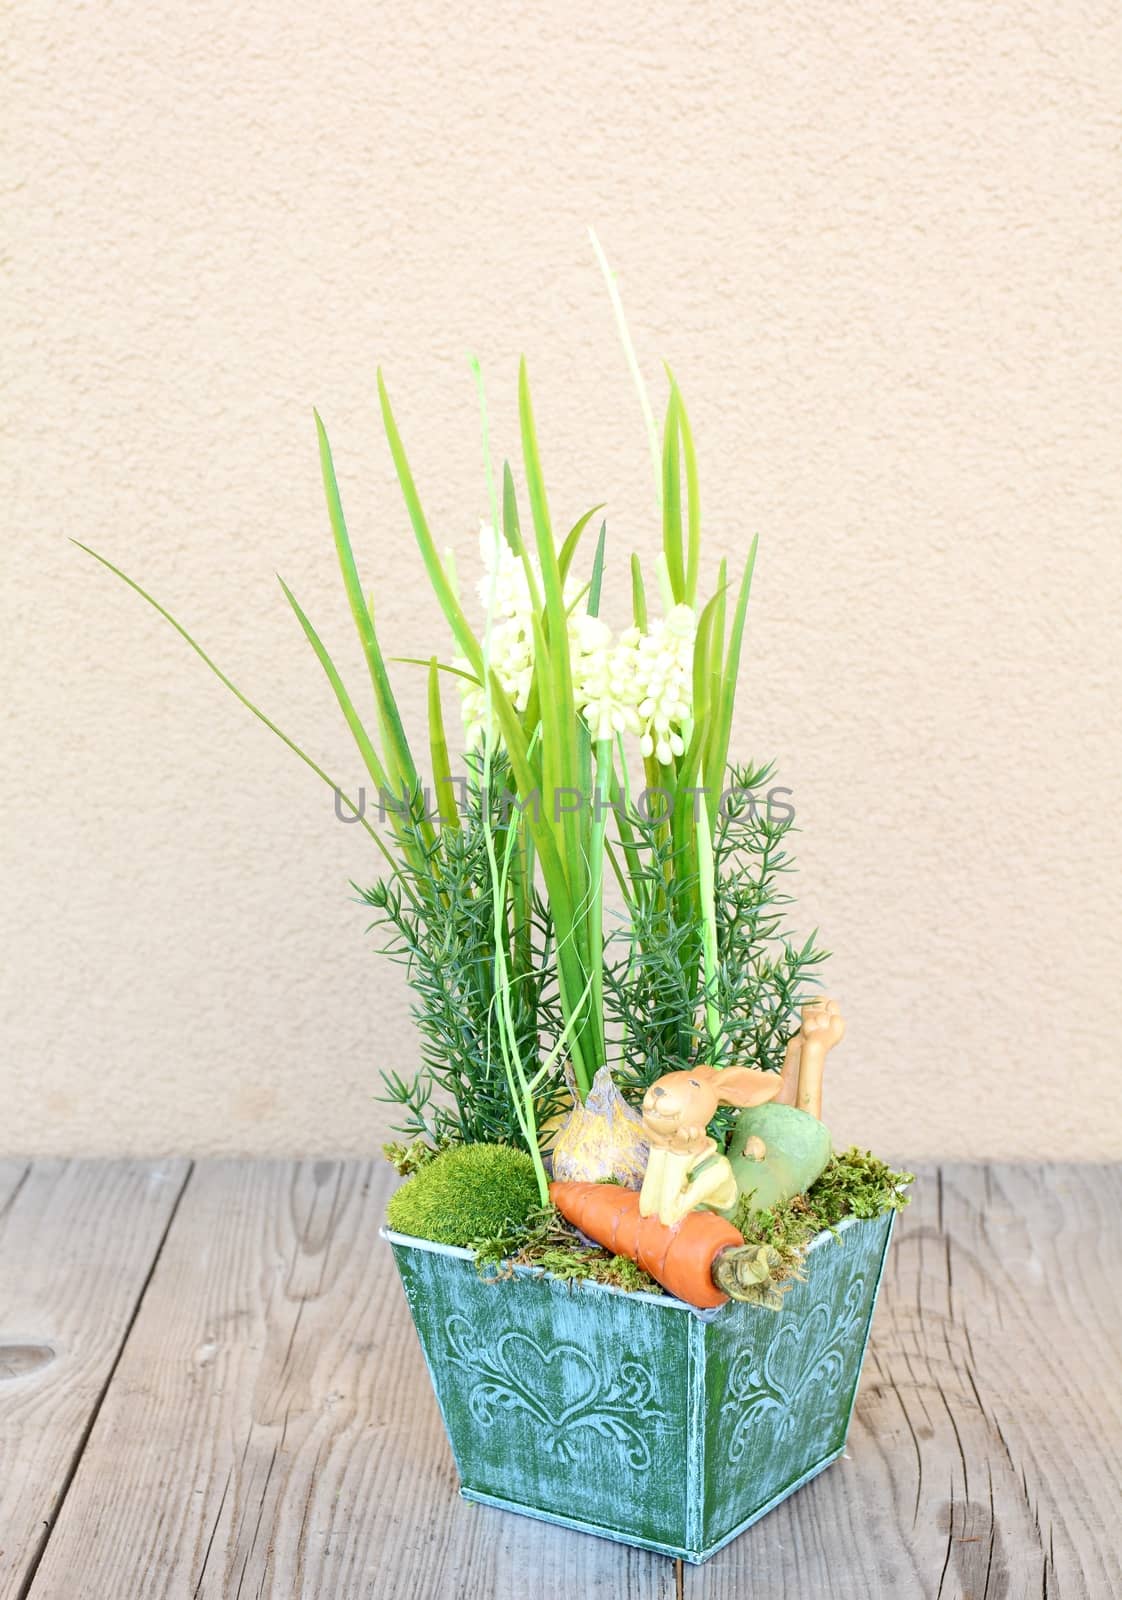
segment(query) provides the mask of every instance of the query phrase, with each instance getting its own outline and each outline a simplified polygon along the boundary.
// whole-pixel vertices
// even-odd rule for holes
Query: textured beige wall
[[[373,368],[383,362],[435,525],[468,557],[484,498],[467,351],[485,359],[498,445],[513,444],[515,360],[527,351],[557,515],[608,499],[616,555],[655,543],[644,436],[584,229],[594,222],[618,268],[647,372],[671,358],[688,397],[701,455],[710,548],[735,554],[763,534],[736,742],[743,755],[775,755],[800,807],[803,925],[821,924],[852,1030],[830,1073],[829,1111],[838,1136],[912,1154],[1122,1156],[1119,970],[1120,279],[1120,13],[1108,0],[922,4],[532,6],[270,1],[57,5],[16,0],[6,11],[5,818],[1,1149],[37,1151],[367,1151],[385,1132],[375,1069],[415,1059],[401,974],[377,960],[347,882],[377,873],[359,831],[333,822],[330,797],[221,690],[157,618],[65,542],[72,534],[109,552],[187,620],[237,679],[326,762],[358,778],[331,699],[273,581],[279,568],[348,663],[356,663],[321,506],[309,407],[318,403],[331,427],[352,525],[394,649],[428,649],[438,635],[376,420]]]

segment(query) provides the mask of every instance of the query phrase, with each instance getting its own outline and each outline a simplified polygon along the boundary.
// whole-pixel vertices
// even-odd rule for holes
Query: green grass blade
[[[557,562],[562,584],[566,581],[581,537],[596,513],[604,509],[603,503],[592,508],[582,516],[569,532],[564,541]]]
[[[468,624],[437,550],[427,523],[392,410],[382,374],[379,368],[377,382],[384,427],[404,499],[430,582],[461,651],[481,679],[484,671],[482,653],[478,640]]]
[[[720,706],[713,720],[710,746],[706,761],[706,785],[712,791],[720,793],[726,769],[745,621],[759,539],[754,536],[745,568],[730,631],[729,643],[723,670]]]
[[[540,619],[535,616],[532,620],[535,644],[536,675],[539,689],[539,723],[541,731],[541,762],[542,803],[546,810],[545,824],[555,836],[558,854],[566,880],[570,886],[572,904],[579,904],[581,897],[581,865],[576,814],[563,809],[558,820],[554,821],[556,798],[562,790],[579,786],[579,773],[575,761],[570,766],[570,740],[576,740],[576,714],[565,712],[555,669],[555,659],[548,646]]]
[[[633,804],[630,780],[626,765],[627,755],[622,735],[617,735],[616,741],[621,777],[615,784],[613,795],[613,819],[623,852],[630,885],[624,892],[628,905],[645,905],[649,897],[647,880],[644,876],[642,854],[637,845],[633,825]]]
[[[694,921],[700,914],[697,886],[698,821],[694,813],[697,798],[688,792],[695,788],[704,759],[710,727],[712,638],[715,618],[722,597],[720,593],[709,600],[699,619],[694,645],[692,728],[686,750],[679,763],[676,784],[676,802],[671,825],[679,877],[687,886],[685,897],[690,906]]]
[[[626,851],[624,862],[621,863],[620,857],[612,843],[611,839],[605,836],[604,843],[605,852],[628,913],[634,919],[638,909],[638,904],[634,898],[633,887],[630,876],[630,867],[626,863]]]
[[[613,746],[610,737],[597,742],[595,749],[595,780],[591,773],[591,742],[586,735],[589,752],[589,783],[584,792],[591,795],[595,784],[595,795],[601,804],[593,803],[589,834],[587,938],[588,953],[587,968],[590,975],[589,1015],[594,1030],[603,1017],[603,980],[604,958],[603,919],[603,884],[608,808],[614,784]],[[597,1048],[602,1051],[602,1040],[597,1036]]]
[[[529,744],[519,718],[496,675],[492,673],[493,708],[498,719],[510,761],[516,791],[524,805],[536,791],[540,801],[536,817],[533,809],[528,807],[524,812],[543,863],[543,869],[553,881],[568,883],[563,864],[547,821],[548,809],[545,797],[541,795],[543,780],[541,771],[535,767]]]
[[[552,1073],[563,1052],[569,1043],[575,1024],[575,1017],[567,1021],[553,1046],[544,1058],[538,1071],[530,1081],[530,1089],[536,1089],[539,1084]],[[578,1010],[587,999],[592,988],[593,980],[591,975],[579,999]]]
[[[135,592],[179,634],[225,688],[260,722],[305,764],[322,782],[336,793],[362,824],[397,875],[397,866],[378,833],[359,811],[359,807],[341,789],[332,777],[287,734],[264,713],[221,669],[177,618],[122,570],[95,550],[80,541],[72,539],[72,543],[104,567]]]
[[[530,395],[527,369],[524,357],[519,364],[519,410],[522,444],[527,483],[539,559],[544,577],[548,571],[558,576],[556,551],[554,545]]]
[[[469,359],[469,364],[475,379],[480,413],[481,441],[488,498],[491,515],[492,526],[498,528],[500,519],[490,446],[489,422],[484,381],[481,366],[477,358],[473,354]]]
[[[692,701],[691,716],[694,727],[703,729],[707,726],[710,691],[710,643],[719,596],[713,596],[706,605],[699,619],[695,636],[692,669]]]
[[[471,672],[437,661],[437,670],[446,674],[457,677],[464,681],[473,685],[478,685],[480,680]],[[396,663],[415,665],[428,669],[433,658],[416,658],[405,656],[394,656],[387,659]]]
[[[545,692],[544,678],[539,679],[541,690],[539,711],[542,719],[543,745],[548,753],[548,762],[543,756],[543,768],[548,767],[558,788],[577,787],[579,776],[575,743],[576,717],[562,576],[553,540],[540,461],[526,366],[523,358],[519,378],[519,411],[525,467],[545,599],[546,630],[536,638],[535,659],[549,674],[549,694]],[[575,814],[567,813],[561,818],[575,901],[581,900],[579,839]]]
[[[377,752],[330,655],[313,625],[283,579],[278,573],[278,582],[326,675],[368,771],[375,782],[387,793],[394,793],[389,775]]]
[[[535,769],[521,722],[496,677],[492,673],[493,707],[500,723],[517,790],[524,802],[537,791],[541,802],[537,816],[531,807],[522,812],[536,847],[555,928],[558,973],[565,1018],[577,1017],[584,1002],[579,999],[588,979],[577,940],[575,899],[551,820],[551,797],[543,793],[542,773]],[[593,1071],[586,1062],[581,1038],[583,1026],[577,1029],[572,1045],[573,1067],[580,1087],[587,1093]]]
[[[590,616],[599,616],[606,543],[606,520],[602,522],[595,555],[589,592],[587,610]]]
[[[419,785],[406,796],[394,790],[388,774],[330,655],[311,622],[282,578],[277,574],[278,582],[317,657],[332,688],[356,745],[371,776],[378,786],[382,797],[389,795],[394,801],[411,802],[415,794],[419,797]],[[424,877],[425,861],[423,851],[418,849],[416,837],[410,829],[399,825],[397,809],[391,809],[395,835],[401,850]],[[433,837],[432,825],[424,819],[418,819],[421,838],[428,843]]]
[[[533,609],[540,612],[542,605],[540,590],[531,559],[522,535],[514,483],[509,461],[504,461],[503,484],[503,534],[510,548],[521,560]]]
[[[363,593],[341,503],[331,450],[325,428],[317,410],[315,418],[325,495],[339,563],[354,623],[359,636],[374,692],[384,744],[384,763],[391,778],[394,793],[403,797],[412,795],[419,786],[419,777],[405,733],[376,633],[373,616]]]
[[[673,391],[677,398],[679,427],[686,474],[687,514],[687,548],[685,568],[685,601],[692,607],[696,602],[700,562],[701,520],[697,463],[693,437],[685,406],[676,383],[670,373]]]
[[[571,617],[577,613],[578,609],[590,594],[592,586],[590,581],[584,585],[571,600],[566,603],[566,616]]]
[[[439,815],[444,826],[459,828],[460,821],[451,769],[448,744],[446,739],[440,690],[439,664],[435,656],[430,658],[428,680],[428,715],[430,754],[434,787]]]
[[[657,500],[660,493],[660,459],[656,425],[650,401],[627,324],[615,274],[611,269],[594,229],[589,227],[590,240],[605,280],[625,357],[637,392],[648,440]]]
[[[648,615],[645,590],[640,560],[636,553],[632,553],[630,561],[632,588],[632,603],[634,623],[642,632],[646,632],[648,627]]]
[[[515,842],[515,827],[508,830],[501,873],[497,860],[489,794],[491,747],[486,745],[483,772],[484,801],[481,815],[486,847],[491,888],[491,927],[494,956],[494,988],[491,1009],[497,1013],[500,1053],[508,1088],[523,1137],[532,1158],[543,1205],[548,1203],[548,1181],[541,1155],[532,1085],[528,1078],[521,1054],[511,995],[511,979],[507,961],[508,926],[507,917],[507,887]]]
[[[674,603],[682,603],[685,597],[685,576],[683,560],[681,505],[679,419],[677,391],[672,387],[668,403],[664,431],[662,478],[663,526],[663,550]]]
[[[719,969],[715,901],[714,856],[712,837],[712,821],[703,795],[700,799],[701,814],[697,831],[698,850],[697,854],[698,884],[701,916],[700,931],[704,984],[706,1027],[715,1061],[719,1061],[723,1048],[717,990]]]
[[[504,460],[503,467],[503,498],[502,517],[503,533],[509,547],[515,555],[521,555],[523,548],[514,482],[509,462]]]
[[[713,599],[712,620],[707,643],[708,663],[706,698],[708,708],[722,706],[724,687],[723,681],[727,591],[728,587],[727,560],[722,560],[719,568],[718,587]],[[711,734],[711,721],[708,725]]]

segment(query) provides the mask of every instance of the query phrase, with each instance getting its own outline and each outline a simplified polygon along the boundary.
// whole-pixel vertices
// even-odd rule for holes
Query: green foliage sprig
[[[422,1068],[411,1076],[383,1070],[384,1099],[401,1108],[396,1132],[441,1146],[453,1140],[528,1146],[496,1041],[496,935],[506,943],[509,1005],[516,1049],[528,1076],[537,1071],[541,1039],[561,1031],[553,926],[549,907],[534,884],[510,885],[507,902],[497,913],[488,878],[488,847],[482,807],[489,803],[492,833],[504,842],[513,827],[505,763],[496,758],[489,787],[471,783],[456,828],[442,827],[430,844],[421,839],[419,825],[406,819],[401,828],[412,831],[415,848],[401,861],[397,873],[358,893],[379,914],[373,926],[387,933],[382,950],[404,966],[414,997],[413,1013],[421,1039]],[[558,1109],[565,1094],[560,1063],[536,1088],[537,1120],[545,1120]]]
[[[730,768],[726,804],[719,814],[712,844],[716,949],[715,973],[709,980],[700,957],[701,933],[695,907],[698,869],[677,850],[669,829],[636,815],[631,824],[631,879],[640,888],[633,901],[629,927],[609,941],[605,972],[605,998],[609,1027],[620,1039],[619,1081],[637,1093],[662,1074],[702,1061],[779,1070],[788,1039],[798,1026],[798,1010],[817,984],[817,970],[828,957],[813,935],[796,944],[785,923],[792,897],[783,886],[793,863],[786,841],[794,826],[793,814],[772,816],[753,796],[768,783],[773,770],[768,766]],[[721,1018],[720,1036],[714,1041],[703,1019],[707,998]]]

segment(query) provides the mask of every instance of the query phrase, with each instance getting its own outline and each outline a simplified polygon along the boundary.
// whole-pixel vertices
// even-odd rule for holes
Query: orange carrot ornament
[[[671,1294],[698,1308],[713,1308],[725,1303],[730,1296],[717,1286],[712,1275],[717,1260],[727,1249],[745,1250],[743,1236],[730,1222],[712,1212],[692,1211],[673,1227],[664,1226],[655,1215],[641,1217],[638,1193],[614,1184],[554,1181],[550,1186],[550,1199],[567,1221],[608,1250],[633,1260]]]

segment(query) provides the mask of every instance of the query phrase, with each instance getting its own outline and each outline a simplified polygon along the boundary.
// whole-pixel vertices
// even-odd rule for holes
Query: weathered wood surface
[[[381,1160],[376,1165],[227,1163],[197,1166],[32,1591],[36,1600],[103,1600],[107,1597],[316,1597],[483,1595],[522,1600],[528,1592],[615,1594],[622,1581],[636,1597],[674,1596],[674,1567],[658,1557],[604,1549],[597,1540],[560,1538],[555,1529],[473,1508],[459,1499],[448,1449],[388,1250],[377,1235],[392,1175]]]
[[[1024,1597],[1102,1600],[1122,1593],[1122,1231],[1122,1167],[953,1166],[924,1170],[892,1245],[846,1457],[685,1583],[686,1595],[733,1600],[766,1573],[768,1597],[835,1596],[842,1600],[929,1596],[941,1600],[1009,1600]]]
[[[15,1194],[30,1174],[31,1163],[26,1161],[0,1160],[0,1218],[10,1204]]]
[[[0,1600],[14,1600],[25,1593],[109,1383],[188,1172],[186,1161],[158,1162],[0,1164]]]
[[[1122,1453],[1122,1168],[952,1166],[927,1171],[895,1235],[847,1456],[700,1570],[461,1501],[431,1390],[386,1247],[376,1237],[390,1177],[383,1164],[203,1163],[193,1170],[152,1275],[71,1483],[61,1460],[42,1503],[65,1496],[30,1589],[31,1600],[225,1596],[506,1600],[556,1593],[717,1600],[743,1596],[1003,1600],[1023,1596],[1099,1600],[1122,1592],[1118,1507]],[[98,1316],[72,1256],[65,1274],[56,1248],[57,1281],[67,1281],[74,1328]],[[13,1191],[22,1199],[37,1175],[0,1165],[0,1218]],[[0,1231],[0,1327],[7,1328],[4,1238]]]

